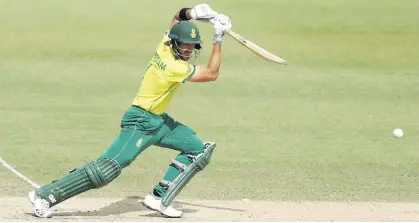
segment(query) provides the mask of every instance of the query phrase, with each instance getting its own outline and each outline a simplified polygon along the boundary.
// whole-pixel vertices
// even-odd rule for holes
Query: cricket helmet
[[[178,23],[174,24],[169,33],[168,36],[170,38],[178,43],[193,44],[195,44],[195,48],[199,50],[200,48],[201,50],[201,42],[202,44],[200,33],[198,28],[194,23],[187,21],[179,21]]]

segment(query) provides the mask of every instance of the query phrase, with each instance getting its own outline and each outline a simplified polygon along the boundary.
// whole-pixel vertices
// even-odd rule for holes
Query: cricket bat
[[[289,64],[288,63],[287,61],[281,58],[266,50],[258,45],[235,32],[230,29],[229,29],[225,31],[225,32],[232,37],[237,41],[260,57],[268,61],[269,61],[285,65]],[[209,20],[213,25],[216,21],[210,20]]]
[[[283,59],[264,49],[253,42],[249,40],[235,32],[231,30],[226,30],[225,32],[250,50],[264,59],[268,61],[276,62],[277,63],[287,65],[288,63],[287,61]]]

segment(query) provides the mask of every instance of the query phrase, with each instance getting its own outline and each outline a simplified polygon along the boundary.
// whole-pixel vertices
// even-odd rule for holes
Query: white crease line
[[[32,185],[34,187],[38,189],[40,186],[31,180],[27,177],[22,174],[5,161],[5,160],[0,157],[0,161],[1,165],[2,165],[6,168],[12,172],[20,178]],[[57,205],[62,207],[60,209],[64,210],[69,210],[69,209],[65,207],[61,204]],[[78,219],[83,220],[80,216],[75,216],[74,213],[71,213],[72,216]]]

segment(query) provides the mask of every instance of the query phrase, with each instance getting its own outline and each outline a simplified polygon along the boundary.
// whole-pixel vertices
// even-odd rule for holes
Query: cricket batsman
[[[168,217],[182,217],[182,211],[177,210],[170,204],[197,172],[203,170],[210,161],[213,152],[216,146],[214,142],[203,142],[191,128],[177,121],[165,112],[171,100],[182,83],[189,82],[208,82],[217,80],[219,74],[221,61],[221,47],[226,29],[230,29],[232,25],[229,17],[214,11],[206,4],[200,4],[192,8],[183,8],[175,14],[169,28],[158,46],[145,71],[138,93],[134,99],[132,104],[122,116],[120,133],[112,142],[106,151],[95,160],[72,170],[66,175],[29,193],[29,199],[34,207],[34,214],[38,217],[45,218],[53,216],[52,207],[72,197],[92,189],[97,189],[107,185],[120,175],[123,169],[131,164],[141,152],[150,146],[154,145],[179,151],[178,155],[172,160],[163,178],[145,198],[142,202],[146,207],[159,212]],[[195,20],[214,23],[214,33],[212,53],[207,66],[191,64],[187,62],[200,51],[202,42],[199,28],[189,20]]]

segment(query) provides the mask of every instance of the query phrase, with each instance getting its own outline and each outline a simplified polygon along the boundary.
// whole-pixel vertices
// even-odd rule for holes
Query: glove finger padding
[[[223,41],[226,27],[222,25],[218,22],[214,21],[216,22],[212,22],[214,23],[214,44],[218,44],[222,42]]]

